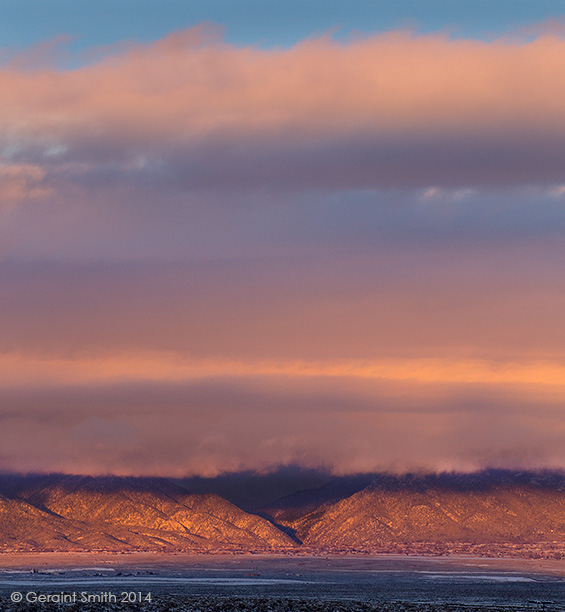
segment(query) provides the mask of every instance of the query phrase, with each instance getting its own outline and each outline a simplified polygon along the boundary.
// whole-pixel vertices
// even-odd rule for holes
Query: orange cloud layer
[[[32,383],[48,386],[87,384],[105,384],[113,382],[156,381],[191,381],[211,377],[282,377],[352,379],[403,381],[425,383],[509,385],[529,385],[565,388],[565,363],[539,360],[505,361],[493,361],[465,359],[427,359],[333,360],[327,361],[192,359],[179,354],[139,351],[134,354],[126,354],[92,357],[75,356],[67,359],[53,356],[36,357],[22,354],[0,354],[0,369],[6,377],[2,387],[26,386]]]

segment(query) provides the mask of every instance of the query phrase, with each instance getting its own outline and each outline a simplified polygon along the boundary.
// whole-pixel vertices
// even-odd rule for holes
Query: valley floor
[[[7,603],[1,609],[6,612],[32,612],[43,610],[55,612],[210,612],[521,612],[541,610],[550,612],[564,609],[554,606],[552,602],[534,602],[521,605],[471,605],[461,604],[398,602],[368,602],[335,600],[320,601],[303,599],[271,598],[213,597],[215,596],[201,597],[178,596],[162,598],[159,602],[138,605],[125,603],[107,604],[47,604],[47,607]]]
[[[0,555],[0,610],[8,612],[62,611],[79,612],[149,611],[154,612],[370,612],[444,612],[565,610],[565,560],[488,559],[471,557],[363,556],[289,557],[273,555],[201,555],[133,553],[127,554],[41,553]]]

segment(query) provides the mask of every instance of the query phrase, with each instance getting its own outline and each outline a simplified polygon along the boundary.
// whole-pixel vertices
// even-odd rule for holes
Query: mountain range
[[[314,478],[315,487],[291,492],[258,507],[243,509],[212,491],[194,493],[177,483],[164,478],[102,477],[57,475],[0,475],[0,551],[74,551],[85,550],[130,551],[135,550],[213,552],[225,551],[256,552],[364,553],[403,552],[505,554],[560,557],[565,551],[565,476],[558,473],[524,473],[500,471],[487,471],[473,474],[406,475],[400,476],[367,474],[330,479],[322,485]]]
[[[0,548],[14,550],[156,550],[160,551],[185,550],[204,552],[214,550],[265,550],[295,546],[296,542],[266,519],[243,511],[226,500],[214,494],[193,494],[166,479],[72,476],[10,478],[2,489],[12,497],[0,496]]]

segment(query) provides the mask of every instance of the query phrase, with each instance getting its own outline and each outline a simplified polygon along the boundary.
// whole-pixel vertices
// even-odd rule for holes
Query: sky
[[[539,0],[439,1],[155,1],[0,0],[0,471],[211,477],[249,469],[263,474],[287,465],[336,473],[565,468],[565,74],[565,25],[563,3]]]

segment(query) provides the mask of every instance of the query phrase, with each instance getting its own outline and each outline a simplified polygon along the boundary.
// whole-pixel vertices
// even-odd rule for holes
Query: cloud
[[[90,65],[72,70],[39,69],[32,71],[6,66],[0,73],[0,103],[3,109],[0,131],[4,145],[18,163],[42,163],[52,173],[69,180],[112,174],[122,180],[141,177],[180,182],[192,188],[252,188],[340,189],[435,185],[456,187],[561,182],[564,176],[558,160],[565,135],[563,130],[565,82],[561,69],[565,52],[565,42],[558,34],[542,33],[532,40],[497,39],[489,43],[398,31],[340,43],[328,37],[304,41],[285,51],[235,47],[197,27],[149,44],[132,46]]]
[[[336,473],[383,470],[403,471],[420,467],[431,469],[476,469],[493,463],[506,467],[563,463],[561,438],[563,431],[557,407],[563,400],[563,386],[557,395],[540,395],[538,387],[477,385],[404,381],[344,379],[323,376],[253,375],[233,377],[210,377],[188,382],[143,382],[11,390],[0,390],[3,409],[0,416],[6,439],[3,449],[6,467],[26,471],[74,471],[90,473],[136,473],[182,476],[190,474],[214,475],[226,471],[272,469],[279,465],[299,464],[309,468],[325,467]]]
[[[288,49],[240,48],[198,28],[149,44],[123,46],[71,71],[14,62],[0,69],[0,245],[0,365],[6,376],[0,384],[0,416],[5,434],[4,468],[183,475],[296,464],[348,472],[379,469],[470,468],[488,465],[565,465],[559,416],[563,398],[564,336],[563,234],[565,230],[562,155],[565,133],[564,39],[548,30],[529,38],[483,42],[398,32],[337,42],[328,37],[306,40]]]
[[[561,277],[561,248],[559,239],[554,245],[476,248],[466,251],[409,251],[345,256],[339,250],[305,258],[299,251],[294,258],[188,262],[171,264],[141,262],[92,264],[6,263],[0,266],[0,300],[1,350],[57,355],[101,354],[142,351],[170,351],[199,358],[248,359],[336,360],[435,357],[519,360],[527,355],[530,359],[559,359],[563,354],[564,331],[561,324],[565,294]]]
[[[371,380],[406,381],[410,383],[434,384],[439,383],[481,385],[527,385],[553,389],[565,384],[565,362],[557,359],[550,361],[525,359],[513,361],[444,358],[348,359],[313,360],[197,358],[177,352],[136,351],[99,354],[76,354],[65,356],[46,354],[8,352],[0,354],[0,366],[9,381],[3,387],[7,389],[23,388],[34,383],[45,389],[86,385],[105,385],[130,383],[192,383],[199,380],[218,377],[229,377],[234,380],[249,377],[291,377],[297,381],[315,377],[347,382],[351,379],[362,385]]]
[[[6,211],[12,209],[22,201],[32,199],[44,197],[49,193],[49,189],[41,185],[46,174],[46,170],[40,166],[28,164],[7,164],[5,165],[0,165],[0,210]]]

